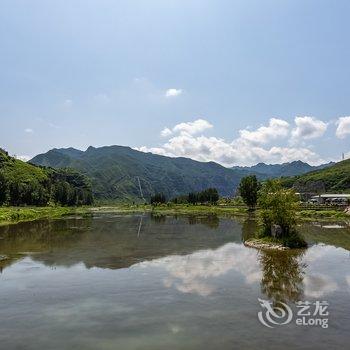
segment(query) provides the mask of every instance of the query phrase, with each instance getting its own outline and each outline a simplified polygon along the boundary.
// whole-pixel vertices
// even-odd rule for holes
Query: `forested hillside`
[[[335,163],[330,163],[324,164],[317,166],[312,166],[307,163],[297,160],[299,161],[294,161],[286,163],[278,164],[271,164],[259,163],[253,166],[249,167],[239,167],[237,166],[232,168],[235,169],[244,170],[251,173],[251,174],[260,175],[267,178],[272,178],[284,176],[295,176],[299,175],[313,171],[322,169],[330,166]]]
[[[55,203],[63,205],[74,205],[91,204],[93,200],[90,182],[85,176],[75,170],[67,169],[55,169],[36,166],[11,157],[6,151],[0,149],[0,205],[6,204],[15,206],[24,205],[39,205],[44,206],[50,203]]]
[[[167,199],[191,192],[201,191],[208,188],[216,188],[221,196],[228,196],[233,194],[241,178],[247,173],[244,171],[228,169],[214,162],[203,163],[187,158],[173,158],[137,151],[128,147],[115,146],[96,148],[90,147],[84,152],[72,149],[54,149],[44,154],[38,155],[30,161],[35,164],[56,167],[70,167],[81,171],[91,179],[95,196],[100,199],[121,200],[136,200],[141,198],[139,179],[143,197],[148,200],[156,193],[164,193]]]
[[[204,163],[181,157],[174,158],[136,151],[130,147],[116,146],[107,146],[98,148],[90,147],[84,152],[73,148],[59,149],[54,149],[33,158],[30,162],[34,164],[56,168],[69,167],[80,171],[90,178],[95,198],[115,201],[138,200],[143,195],[148,202],[155,193],[164,193],[167,200],[193,192],[198,192],[208,188],[216,188],[220,196],[230,196],[234,194],[242,177],[253,173],[261,180],[272,177],[300,174],[316,168],[300,161],[282,164],[268,165],[261,163],[252,167],[237,167],[229,169],[213,162]]]
[[[310,172],[306,174],[298,176],[286,178],[282,179],[285,186],[291,187],[293,186],[297,191],[302,192],[334,192],[332,191],[341,192],[350,192],[350,159],[336,163],[331,166],[321,170]]]

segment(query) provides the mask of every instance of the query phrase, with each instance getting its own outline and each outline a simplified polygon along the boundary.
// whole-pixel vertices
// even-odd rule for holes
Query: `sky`
[[[225,166],[254,164],[259,162],[274,163],[301,160],[316,164],[341,159],[342,153],[350,157],[350,40],[349,1],[298,0],[72,0],[2,0],[0,6],[0,146],[20,158],[27,159],[53,148],[72,147],[84,150],[89,146],[122,145],[169,156],[184,156],[203,161],[215,161]]]

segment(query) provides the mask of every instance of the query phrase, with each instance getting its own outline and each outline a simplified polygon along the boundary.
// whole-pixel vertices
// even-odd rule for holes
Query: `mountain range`
[[[336,163],[331,166],[304,174],[282,179],[283,184],[288,187],[293,187],[296,191],[304,193],[306,192],[313,193],[336,192],[334,193],[345,192],[350,192],[350,159],[347,159],[340,162]]]
[[[334,162],[324,164],[317,166],[312,166],[307,163],[303,162],[299,160],[300,161],[295,161],[286,163],[278,164],[271,164],[259,163],[253,166],[249,167],[242,167],[238,166],[232,167],[232,169],[239,170],[247,171],[254,174],[259,175],[266,177],[279,177],[294,176],[325,168],[335,164]]]
[[[32,164],[57,168],[72,168],[81,172],[90,178],[95,198],[99,199],[123,201],[140,199],[142,196],[147,199],[156,192],[163,192],[168,199],[194,191],[199,191],[211,187],[215,187],[221,196],[229,196],[234,193],[242,177],[251,174],[256,174],[259,179],[303,174],[316,168],[300,161],[290,163],[270,165],[260,163],[252,167],[242,167],[226,168],[214,162],[201,162],[182,157],[175,158],[137,151],[129,147],[119,146],[108,146],[96,148],[91,146],[85,151],[69,148],[53,149],[45,153],[36,156],[30,160]],[[327,164],[322,167],[331,165]]]
[[[92,183],[95,198],[111,200],[134,200],[143,196],[147,199],[156,192],[162,192],[169,198],[193,191],[199,191],[211,187],[216,187],[221,195],[227,196],[233,193],[244,173],[239,170],[232,170],[213,162],[203,163],[187,158],[173,158],[137,151],[129,147],[117,146],[110,146],[98,148],[90,147],[84,152],[72,148],[62,149],[54,149],[33,158],[29,163],[56,168],[68,167],[78,170],[89,177]]]

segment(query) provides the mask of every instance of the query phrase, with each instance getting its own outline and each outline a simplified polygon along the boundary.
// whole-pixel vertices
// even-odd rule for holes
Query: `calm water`
[[[0,349],[253,349],[348,349],[350,337],[350,228],[346,223],[332,224],[310,224],[299,227],[311,245],[307,250],[288,252],[260,252],[242,245],[243,238],[249,237],[255,229],[254,221],[219,219],[215,217],[168,217],[100,215],[93,218],[69,218],[51,221],[41,221],[0,227],[0,254],[10,258],[0,262]],[[325,301],[329,303],[328,328],[296,325],[294,319],[297,310],[295,302],[300,301]],[[290,306],[294,316],[290,323],[268,328],[258,321],[258,312],[263,310],[257,298],[273,301],[277,307],[281,301]]]

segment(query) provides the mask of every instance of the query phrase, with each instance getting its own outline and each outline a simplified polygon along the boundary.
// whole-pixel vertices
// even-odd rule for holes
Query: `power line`
[[[139,188],[140,192],[141,198],[145,201],[143,194],[141,185],[139,177],[137,177],[138,181]]]

